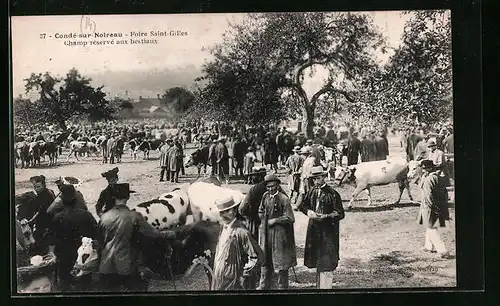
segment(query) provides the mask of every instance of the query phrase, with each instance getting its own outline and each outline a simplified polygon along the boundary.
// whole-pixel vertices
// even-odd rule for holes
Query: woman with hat
[[[123,183],[112,186],[112,195],[115,200],[115,205],[108,211],[102,214],[99,224],[102,248],[99,269],[101,280],[102,289],[106,291],[121,291],[123,287],[126,291],[143,290],[147,289],[145,284],[140,277],[139,268],[142,252],[141,242],[145,243],[152,241],[162,244],[167,243],[166,239],[175,239],[175,233],[171,231],[160,232],[147,222],[141,214],[128,208],[127,204],[131,193],[135,192],[130,190],[129,184]]]
[[[286,167],[290,176],[289,179],[289,188],[291,192],[290,196],[290,200],[293,199],[294,193],[296,193],[295,202],[294,200],[294,205],[296,205],[299,194],[300,180],[301,171],[300,171],[304,161],[304,158],[299,154],[300,150],[300,146],[295,146],[293,150],[294,154],[289,156],[285,164],[285,168]]]
[[[288,289],[288,270],[297,265],[293,224],[295,220],[293,210],[290,204],[290,200],[287,195],[279,190],[280,180],[273,174],[265,176],[265,182],[267,191],[263,196],[258,211],[260,220],[259,235],[259,244],[264,253],[264,261],[262,265],[260,283],[258,289],[262,290],[271,288],[272,276],[275,270],[278,270],[278,289]]]
[[[339,221],[344,218],[344,211],[340,194],[331,187],[326,184],[325,179],[326,173],[321,166],[316,166],[311,169],[310,177],[313,179],[315,185],[312,189],[308,191],[299,208],[300,211],[309,217],[306,239],[304,258],[304,265],[309,268],[317,268],[317,287],[320,289],[331,289],[333,281],[333,271],[337,268],[339,257]]]
[[[61,187],[61,193],[59,196],[63,205],[62,211],[56,213],[52,220],[50,228],[50,234],[52,241],[50,248],[57,257],[58,273],[58,277],[60,286],[59,290],[65,291],[69,289],[73,282],[71,271],[77,259],[77,251],[81,243],[82,237],[88,237],[97,241],[99,238],[99,234],[97,222],[88,210],[76,207],[77,200],[76,191],[73,185],[67,184]]]
[[[423,251],[428,252],[436,252],[443,258],[449,258],[449,254],[438,232],[438,227],[445,227],[445,221],[449,220],[448,201],[448,196],[446,188],[443,181],[437,173],[436,168],[431,160],[423,160],[420,164],[423,174],[420,180],[420,186],[422,189],[422,200],[418,217],[418,222],[426,227],[425,243],[424,246]]]
[[[112,189],[114,185],[118,183],[119,178],[118,177],[119,168],[116,167],[112,169],[102,173],[101,174],[102,177],[106,178],[108,185],[105,189],[101,191],[100,195],[96,204],[96,212],[99,217],[105,212],[112,208],[114,205],[114,200],[112,194]]]
[[[214,276],[211,288],[213,290],[240,290],[244,288],[243,284],[244,278],[255,272],[263,261],[263,253],[258,244],[251,234],[242,222],[236,218],[238,210],[239,203],[235,201],[233,197],[230,196],[216,201],[216,207],[220,215],[223,222],[223,226],[219,235],[214,260],[214,268],[213,272]]]

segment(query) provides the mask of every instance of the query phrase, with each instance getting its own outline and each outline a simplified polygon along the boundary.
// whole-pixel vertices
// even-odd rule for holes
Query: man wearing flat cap
[[[50,217],[46,211],[55,198],[54,192],[46,187],[46,180],[44,175],[30,177],[30,181],[33,185],[33,192],[35,196],[29,203],[29,213],[26,214],[29,223],[32,228],[34,227],[33,236],[36,244],[35,249],[37,253],[45,252],[47,246],[47,234],[50,223]]]
[[[449,217],[448,202],[448,196],[446,188],[442,179],[438,174],[433,161],[429,160],[423,160],[420,164],[423,174],[420,180],[420,186],[422,189],[422,200],[418,216],[418,223],[423,225],[426,229],[425,242],[423,250],[426,252],[437,253],[443,258],[450,258],[449,254],[444,243],[441,239],[438,229],[440,227],[445,227],[445,221],[450,219]]]
[[[444,165],[445,167],[444,160],[445,162],[444,152],[437,148],[437,144],[436,143],[433,139],[429,139],[427,143],[428,151],[426,159],[432,161],[436,170],[438,171],[438,174],[442,175],[444,172]]]
[[[220,215],[223,222],[223,226],[219,236],[214,259],[213,282],[212,280],[211,290],[240,290],[244,288],[244,278],[255,272],[263,261],[263,253],[257,242],[242,222],[236,218],[239,204],[230,196],[216,200],[216,207]]]
[[[114,185],[118,183],[119,177],[118,179],[118,175],[119,169],[116,167],[112,169],[102,173],[101,174],[102,177],[106,178],[108,185],[104,190],[102,190],[98,199],[96,206],[96,212],[99,217],[105,212],[112,208],[114,205],[114,201],[112,193],[112,189]]]
[[[293,211],[288,197],[284,192],[280,192],[278,188],[281,182],[274,173],[265,177],[267,191],[263,196],[262,200],[259,207],[259,216],[261,221],[259,229],[259,245],[264,253],[264,261],[262,265],[260,282],[258,290],[262,290],[271,289],[272,276],[275,270],[278,270],[278,289],[287,289],[289,284],[288,279],[288,270],[297,265],[293,224],[295,220]]]
[[[108,292],[123,291],[143,291],[147,290],[147,286],[141,278],[139,270],[143,255],[142,251],[141,242],[145,240],[154,242],[161,245],[168,244],[167,239],[175,239],[175,233],[171,231],[160,232],[147,222],[141,214],[128,208],[127,203],[130,197],[130,194],[135,192],[130,190],[129,184],[123,183],[113,185],[111,189],[111,194],[116,204],[109,210],[102,214],[99,224],[101,239],[100,245],[102,245],[101,258],[99,269],[102,289]]]
[[[342,204],[342,200],[338,192],[326,184],[325,179],[326,173],[320,165],[311,169],[310,177],[313,179],[315,186],[309,190],[300,205],[299,210],[304,214],[309,217],[304,254],[304,265],[309,268],[317,268],[317,288],[322,289],[331,289],[333,282],[333,271],[337,268],[339,257],[339,221],[344,218],[344,210]]]

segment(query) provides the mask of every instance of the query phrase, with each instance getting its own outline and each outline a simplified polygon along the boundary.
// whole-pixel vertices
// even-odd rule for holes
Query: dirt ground
[[[424,241],[425,229],[417,224],[418,204],[411,203],[405,190],[400,205],[391,205],[397,197],[398,189],[397,184],[372,187],[372,207],[366,207],[366,193],[360,194],[351,211],[346,212],[346,218],[340,222],[340,262],[334,278],[334,288],[344,289],[365,288],[426,287],[456,287],[456,259],[441,259],[437,255],[421,251]],[[114,165],[102,164],[98,157],[92,157],[77,161],[73,157],[67,163],[65,151],[59,161],[59,165],[49,168],[43,164],[40,168],[23,169],[15,168],[15,193],[19,194],[31,189],[29,178],[34,175],[42,174],[46,176],[49,189],[58,190],[54,183],[58,176],[74,176],[83,180],[80,190],[84,195],[91,212],[95,215],[95,205],[100,191],[106,186],[106,182],[99,174]],[[158,152],[151,152],[149,161],[144,161],[141,155],[138,160],[134,160],[126,153],[119,167],[120,181],[129,183],[137,193],[133,194],[129,202],[131,206],[173,189],[176,184],[159,182],[159,171]],[[314,288],[316,270],[303,267],[303,259],[307,222],[307,217],[299,212],[295,212],[295,236],[297,247],[298,266],[290,272],[291,289]],[[190,277],[173,281],[151,281],[149,291],[207,290],[208,282],[201,268]],[[452,219],[445,228],[440,229],[442,239],[452,255],[455,255],[455,242],[454,203],[450,201],[450,215]],[[404,156],[403,150],[400,146],[397,137],[389,136],[390,156]],[[233,179],[227,187],[239,190],[246,193],[250,187],[241,181]],[[346,206],[354,187],[353,186],[343,186],[338,189]],[[194,168],[188,168],[185,176],[179,178],[181,184],[195,181]],[[412,194],[415,200],[419,202],[421,189],[416,185],[411,183]],[[286,177],[282,170],[280,174],[283,181]]]

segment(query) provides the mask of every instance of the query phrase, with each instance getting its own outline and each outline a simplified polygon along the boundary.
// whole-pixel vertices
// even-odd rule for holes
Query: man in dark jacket
[[[119,169],[116,167],[108,171],[101,173],[102,177],[106,178],[108,185],[104,190],[102,190],[98,199],[96,206],[96,212],[99,217],[105,212],[112,208],[114,205],[114,200],[112,194],[112,189],[114,185],[118,183],[118,175]]]
[[[241,139],[241,138],[238,134],[235,136],[235,140],[233,143],[233,168],[235,169],[235,173],[238,177],[239,174],[242,178],[243,176],[243,167],[244,157],[246,153],[246,150],[248,146],[245,141]]]
[[[226,139],[222,136],[219,140],[219,141],[214,150],[215,151],[216,161],[217,173],[221,182],[225,179],[226,184],[229,184],[229,155],[228,150],[226,144],[225,145]]]
[[[376,152],[376,160],[386,160],[388,155],[389,155],[389,150],[388,141],[383,131],[380,131],[378,135],[375,139],[374,141]]]
[[[73,279],[71,275],[71,271],[77,259],[77,251],[82,242],[82,238],[86,237],[98,240],[99,236],[97,222],[88,210],[81,209],[75,206],[77,201],[76,191],[73,185],[63,185],[61,188],[61,193],[60,197],[64,206],[63,210],[57,213],[52,220],[50,229],[52,240],[52,248],[57,258],[59,287],[60,290],[65,291],[69,289],[73,283]]]
[[[55,198],[54,192],[46,187],[46,181],[43,175],[30,177],[30,180],[33,185],[33,189],[34,196],[32,200],[27,203],[28,207],[20,207],[21,215],[25,215],[32,229],[34,225],[33,237],[35,240],[35,246],[32,251],[37,254],[45,254],[48,244],[47,236],[50,223],[50,217],[47,210]]]
[[[344,210],[342,204],[342,200],[338,192],[326,184],[325,179],[326,173],[321,166],[312,167],[310,176],[314,180],[315,187],[308,192],[299,206],[299,210],[309,217],[309,221],[307,231],[304,258],[304,265],[309,268],[317,268],[317,287],[320,289],[331,289],[333,282],[333,271],[337,268],[339,257],[339,221],[344,218]]]
[[[359,154],[361,150],[361,143],[359,139],[357,137],[357,133],[355,132],[353,133],[352,133],[350,138],[348,142],[347,151],[348,166],[350,165],[354,165],[358,163]]]

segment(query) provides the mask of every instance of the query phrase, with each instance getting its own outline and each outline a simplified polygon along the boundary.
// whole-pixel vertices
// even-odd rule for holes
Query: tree
[[[372,80],[373,96],[367,100],[372,100],[371,105],[367,106],[367,111],[373,115],[378,114],[384,114],[386,122],[407,121],[413,120],[420,123],[432,124],[449,119],[452,114],[452,78],[451,55],[451,21],[449,11],[417,11],[405,13],[412,15],[405,25],[405,29],[402,35],[402,42],[383,70],[378,73]]]
[[[66,121],[74,117],[85,115],[92,121],[113,118],[113,115],[116,111],[105,98],[106,94],[102,90],[103,86],[95,88],[90,85],[91,79],[82,77],[74,67],[68,73],[64,79],[53,77],[47,72],[44,75],[32,73],[30,77],[26,80],[25,88],[27,93],[33,90],[39,91],[40,97],[39,102],[40,117],[46,122],[58,124],[63,130],[67,130]]]
[[[16,127],[19,126],[19,127],[23,126],[29,128],[27,129],[31,129],[36,125],[41,122],[41,118],[39,110],[40,110],[40,103],[30,101],[29,99],[24,99],[20,96],[15,98],[13,102],[13,114]]]
[[[204,66],[202,79],[208,81],[209,94],[204,101],[224,111],[257,108],[261,118],[264,113],[255,103],[260,100],[264,108],[271,106],[280,108],[280,102],[274,99],[277,94],[292,111],[303,116],[307,135],[312,136],[316,108],[324,95],[333,93],[352,103],[356,100],[356,95],[364,74],[376,67],[373,57],[372,50],[382,45],[383,41],[381,37],[376,31],[368,15],[356,13],[318,13],[270,13],[249,15],[242,24],[232,25],[232,32],[226,34],[223,42],[215,47],[212,51],[215,59]],[[319,89],[309,95],[304,86],[306,74],[311,78],[319,68],[326,69],[327,78]]]
[[[162,97],[161,101],[165,106],[170,107],[176,112],[181,113],[185,113],[192,105],[195,99],[194,94],[188,90],[182,87],[175,87],[168,89]]]

